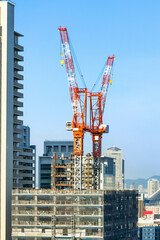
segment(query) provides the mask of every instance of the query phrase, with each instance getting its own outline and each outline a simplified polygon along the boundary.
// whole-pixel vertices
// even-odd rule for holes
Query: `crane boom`
[[[75,89],[78,88],[78,85],[76,81],[76,77],[74,64],[72,55],[70,47],[68,35],[67,30],[67,28],[62,28],[61,25],[58,29],[60,32],[61,41],[63,53],[61,53],[64,58],[65,65],[67,74],[68,81],[70,94],[72,106],[73,108],[73,112],[75,113],[79,111],[81,112],[80,102],[76,95],[76,93]]]
[[[112,57],[108,57],[106,65],[103,76],[101,90],[101,98],[102,104],[101,102],[102,106],[102,114],[104,111],[106,100],[107,93],[110,81],[110,78],[113,64],[115,56],[113,55]]]

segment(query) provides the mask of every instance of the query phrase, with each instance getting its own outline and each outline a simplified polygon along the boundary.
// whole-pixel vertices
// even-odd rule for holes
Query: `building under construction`
[[[52,189],[46,190],[13,190],[12,199],[12,232],[13,240],[54,240],[71,239],[78,240],[82,239],[95,240],[115,240],[119,239],[128,240],[137,240],[137,218],[138,212],[137,191],[133,190],[100,190],[100,168],[101,146],[102,134],[108,132],[108,127],[103,122],[103,115],[108,87],[112,82],[110,78],[114,59],[114,56],[108,58],[106,63],[102,80],[101,92],[91,92],[86,88],[79,88],[76,80],[75,69],[67,31],[67,29],[59,27],[62,46],[61,61],[62,65],[65,63],[73,112],[73,118],[72,122],[67,122],[67,129],[73,131],[74,144],[73,145],[73,155],[68,159],[63,156],[59,157],[54,152],[51,170],[51,185]],[[83,140],[85,131],[91,133],[93,145],[93,155],[83,156]],[[90,123],[87,123],[87,98],[89,102],[89,113]],[[83,81],[83,75],[81,75]]]
[[[114,191],[92,190],[73,191],[67,190],[22,190],[18,190],[13,190],[12,199],[12,232],[13,240],[18,240],[22,239],[31,240],[37,240],[44,239],[48,240],[59,239],[91,239],[89,240],[98,239],[122,239],[129,240],[127,239],[137,240],[137,215],[138,211],[137,200],[137,192],[134,190],[112,190]]]

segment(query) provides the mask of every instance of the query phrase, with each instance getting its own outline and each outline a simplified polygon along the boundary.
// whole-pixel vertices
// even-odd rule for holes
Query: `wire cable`
[[[87,88],[84,78],[82,72],[80,68],[80,66],[77,59],[76,54],[75,54],[73,46],[70,39],[69,40],[69,41],[71,49],[72,54],[75,61],[76,66],[81,79],[83,84],[84,84],[85,88]]]
[[[105,68],[107,61],[106,61],[99,75],[98,76],[98,77],[91,90],[92,93],[94,89],[101,78]]]

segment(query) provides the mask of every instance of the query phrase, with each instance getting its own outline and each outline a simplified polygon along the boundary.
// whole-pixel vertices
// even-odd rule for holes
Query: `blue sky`
[[[29,125],[31,129],[31,143],[37,145],[37,156],[43,154],[43,144],[44,140],[67,139],[72,139],[72,133],[65,130],[65,122],[72,119],[72,111],[65,68],[60,66],[60,40],[59,33],[57,29],[59,25],[66,26],[87,85],[90,89],[96,80],[108,56],[114,54],[116,55],[114,66],[114,73],[113,84],[109,89],[104,116],[104,122],[110,125],[110,133],[103,136],[103,154],[109,146],[115,145],[124,150],[125,168],[125,172],[126,178],[148,177],[154,174],[160,174],[160,152],[159,148],[160,138],[160,93],[160,16],[159,12],[160,6],[160,1],[140,0],[115,0],[111,1],[103,0],[99,1],[93,0],[84,0],[78,1],[70,0],[66,1],[50,0],[40,1],[22,0],[15,0],[16,5],[15,10],[15,30],[25,35],[21,42],[25,49],[24,54],[25,59],[24,64],[25,69],[24,74],[24,124]],[[87,134],[85,140],[85,152],[91,151],[91,137]]]

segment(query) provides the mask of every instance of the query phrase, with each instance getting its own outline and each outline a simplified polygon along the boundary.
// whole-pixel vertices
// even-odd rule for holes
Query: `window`
[[[54,152],[59,152],[59,146],[54,146],[53,149]]]
[[[68,148],[68,152],[73,153],[73,145],[69,145]]]
[[[66,146],[61,146],[61,150],[62,154],[64,152],[66,152]]]

